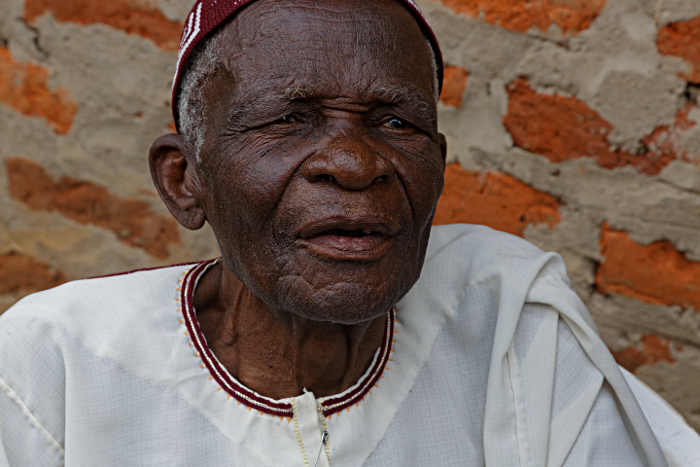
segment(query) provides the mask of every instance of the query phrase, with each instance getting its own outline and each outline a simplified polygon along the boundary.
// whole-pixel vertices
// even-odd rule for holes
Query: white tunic
[[[277,402],[254,393],[236,382],[212,355],[199,331],[190,299],[198,277],[212,263],[178,266],[73,282],[27,297],[0,317],[0,466],[314,466],[320,451],[318,466],[562,466],[666,466],[661,451],[624,379],[598,335],[586,309],[570,287],[560,256],[540,251],[526,241],[482,227],[460,226],[434,227],[420,280],[397,306],[371,367],[356,385],[338,396],[318,400],[311,392]],[[327,443],[321,444],[323,431],[328,433]]]

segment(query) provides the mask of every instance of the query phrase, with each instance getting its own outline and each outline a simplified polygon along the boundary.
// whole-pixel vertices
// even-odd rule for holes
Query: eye
[[[409,123],[401,119],[395,117],[388,120],[384,123],[384,125],[390,128],[399,130],[401,129],[405,129],[410,127]]]
[[[274,122],[276,124],[287,124],[296,123],[299,121],[292,115],[287,115]]]

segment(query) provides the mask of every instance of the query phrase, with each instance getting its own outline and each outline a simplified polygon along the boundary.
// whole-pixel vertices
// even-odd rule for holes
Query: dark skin
[[[392,0],[277,0],[259,0],[240,12],[224,29],[223,67],[204,88],[206,133],[198,162],[195,149],[182,135],[166,135],[156,140],[149,155],[155,185],[172,214],[186,228],[197,229],[209,221],[221,249],[223,262],[204,275],[195,292],[194,303],[200,325],[212,351],[232,375],[249,388],[274,399],[298,396],[306,387],[318,397],[338,394],[358,382],[382,341],[388,310],[408,292],[420,275],[435,207],[442,188],[446,147],[444,138],[437,130],[436,94],[432,55],[416,21],[404,7]]]

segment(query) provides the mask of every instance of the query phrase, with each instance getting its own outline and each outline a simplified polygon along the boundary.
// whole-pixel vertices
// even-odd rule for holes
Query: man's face
[[[246,8],[224,30],[223,69],[205,86],[206,132],[201,154],[199,202],[219,242],[225,266],[271,307],[309,318],[353,324],[382,315],[410,289],[420,275],[434,210],[443,185],[445,140],[437,131],[435,76],[431,65],[433,58],[418,25],[407,10],[394,0],[293,0],[261,1]]]

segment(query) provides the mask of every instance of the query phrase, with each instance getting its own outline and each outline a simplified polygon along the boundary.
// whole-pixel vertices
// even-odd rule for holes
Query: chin
[[[372,288],[365,284],[342,283],[315,292],[303,287],[299,290],[295,288],[284,288],[284,284],[281,284],[286,292],[281,298],[280,303],[281,307],[287,311],[310,320],[329,322],[347,325],[352,325],[370,321],[386,314],[407,292],[409,288],[401,287],[397,283],[395,287],[384,287],[381,291]]]

